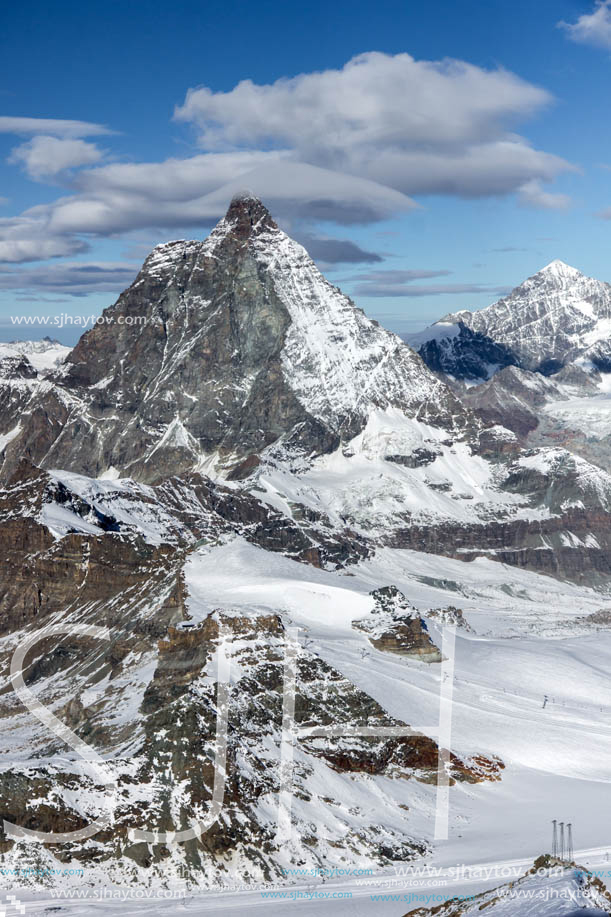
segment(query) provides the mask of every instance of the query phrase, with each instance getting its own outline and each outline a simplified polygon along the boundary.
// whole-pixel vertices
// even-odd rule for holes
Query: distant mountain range
[[[54,368],[70,353],[71,348],[63,345],[58,341],[49,337],[45,337],[40,340],[32,341],[27,340],[23,341],[16,340],[8,343],[0,342],[0,360],[10,357],[19,357],[24,354],[37,372],[45,372]]]

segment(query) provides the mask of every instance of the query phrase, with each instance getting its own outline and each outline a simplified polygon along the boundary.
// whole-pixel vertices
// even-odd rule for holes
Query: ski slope
[[[281,610],[300,631],[302,641],[383,705],[390,714],[433,735],[439,719],[439,667],[380,652],[350,622],[371,613],[370,589],[385,582],[397,585],[426,617],[426,610],[448,604],[448,585],[456,584],[455,604],[461,607],[473,632],[457,628],[452,713],[452,749],[464,753],[499,754],[506,766],[500,783],[458,784],[450,790],[449,840],[437,843],[435,857],[445,862],[479,862],[493,850],[496,857],[514,859],[524,854],[525,837],[531,842],[533,858],[547,847],[550,820],[555,817],[575,824],[579,846],[604,847],[609,835],[601,800],[611,798],[611,680],[611,633],[598,631],[585,632],[580,618],[605,605],[605,597],[593,591],[482,559],[470,564],[408,551],[384,550],[348,572],[334,573],[316,570],[238,540],[192,557],[186,572],[191,612],[197,620],[216,606]],[[432,838],[434,797],[429,788],[412,782],[411,826],[417,836]],[[442,638],[438,622],[429,617],[427,626],[439,646]]]

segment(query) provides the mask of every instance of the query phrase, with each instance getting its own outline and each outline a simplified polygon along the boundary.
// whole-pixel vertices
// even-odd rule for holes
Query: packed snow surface
[[[589,834],[589,843],[604,843],[604,826],[594,803],[597,794],[611,792],[608,762],[611,758],[611,688],[606,673],[611,657],[611,635],[601,632],[585,635],[578,620],[604,603],[598,593],[482,559],[469,564],[414,552],[385,549],[350,571],[351,575],[318,571],[278,555],[274,557],[238,539],[229,544],[192,556],[185,572],[191,611],[196,620],[220,605],[238,608],[278,609],[287,614],[321,655],[377,700],[393,715],[411,724],[436,724],[439,716],[439,667],[390,656],[371,647],[365,635],[352,627],[351,621],[369,614],[371,589],[383,583],[398,585],[426,618],[428,609],[447,605],[453,582],[457,593],[453,602],[461,607],[474,632],[457,629],[452,746],[463,753],[479,751],[499,754],[508,766],[501,783],[468,789],[456,786],[450,844],[460,833],[462,856],[476,855],[487,823],[493,840],[495,826],[485,813],[494,798],[495,817],[506,818],[507,833],[493,842],[498,855],[517,856],[524,846],[521,832],[513,833],[515,800],[536,790],[543,793],[541,804],[530,815],[534,837],[546,827],[539,821],[558,793],[569,794],[567,805]],[[444,635],[433,617],[428,626],[439,644]],[[431,825],[418,825],[426,837]]]
[[[265,469],[258,478],[259,497],[290,517],[292,504],[301,503],[324,513],[340,528],[346,518],[366,535],[383,534],[393,525],[404,524],[409,520],[426,522],[450,519],[467,523],[480,521],[492,511],[520,512],[531,517],[537,513],[521,497],[498,489],[493,465],[472,453],[467,443],[450,441],[446,432],[406,416],[396,408],[390,407],[383,410],[372,411],[362,432],[332,453],[315,459],[308,470],[296,477],[285,468]],[[413,469],[392,459],[396,456],[407,456],[419,449],[427,449],[433,460]]]
[[[593,439],[600,439],[611,435],[611,392],[590,397],[574,398],[567,401],[553,402],[544,407],[545,413],[568,429],[578,430]]]

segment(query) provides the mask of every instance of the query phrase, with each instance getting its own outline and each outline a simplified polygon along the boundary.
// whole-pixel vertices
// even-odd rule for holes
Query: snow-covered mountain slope
[[[482,911],[495,917],[577,917],[581,915],[611,915],[611,896],[602,881],[583,867],[565,863],[543,856],[536,860],[531,870],[519,879],[478,895],[472,895],[455,898],[433,908],[417,908],[408,912],[404,917],[479,917]]]
[[[157,247],[146,260],[136,280],[104,314],[104,321],[85,334],[53,379],[54,391],[39,394],[26,409],[22,432],[11,448],[3,473],[26,447],[35,462],[98,476],[111,470],[148,480],[173,472],[199,467],[240,478],[252,470],[271,446],[288,455],[306,457],[335,449],[342,438],[356,435],[373,409],[395,407],[409,415],[453,429],[467,426],[466,412],[458,400],[395,335],[368,319],[348,298],[324,279],[304,249],[280,231],[261,202],[245,195],[233,201],[225,217],[204,242],[172,242]],[[56,401],[65,401],[64,391],[73,399],[59,433],[45,427],[45,417],[57,412]]]
[[[602,439],[611,436],[611,396],[607,393],[586,397],[577,397],[558,402],[554,402],[546,405],[544,410],[547,415],[553,418],[568,429],[580,431],[593,439]]]
[[[440,696],[451,654],[455,665],[453,721],[441,770],[452,782],[448,839],[433,854],[475,859],[495,840],[498,857],[523,855],[524,829],[516,817],[516,793],[522,793],[529,838],[568,787],[592,845],[605,842],[607,827],[599,798],[610,760],[608,593],[611,576],[611,475],[559,447],[523,449],[522,435],[502,426],[503,415],[478,420],[406,345],[366,317],[322,277],[302,249],[281,233],[259,200],[239,197],[206,242],[172,242],[154,249],[137,279],[55,372],[43,376],[19,353],[0,362],[0,694],[0,814],[47,831],[79,827],[110,805],[103,785],[61,741],[36,724],[12,691],[7,670],[16,645],[48,623],[70,628],[26,661],[24,677],[38,696],[104,755],[116,781],[110,828],[61,854],[88,864],[90,885],[137,878],[148,886],[293,880],[284,867],[338,865],[378,869],[433,853],[437,777],[440,772]],[[229,692],[225,807],[203,839],[182,844],[135,841],[132,828],[183,830],[213,805],[215,734],[225,709],[218,683]],[[508,391],[520,404],[546,407],[559,391],[566,404],[582,390],[509,366],[498,374],[498,408]],[[0,829],[0,862],[9,866],[57,863],[56,851],[15,843]],[[284,657],[298,630],[296,724],[287,739]],[[290,838],[277,838],[278,814],[289,746],[295,785]],[[110,628],[107,644],[79,636],[73,630],[84,622]],[[452,653],[444,644],[445,625],[456,626]],[[348,734],[313,734],[336,723]],[[222,658],[229,660],[230,677],[223,681]]]
[[[23,415],[28,412],[29,406],[35,397],[44,397],[51,387],[46,380],[47,375],[57,370],[71,349],[47,338],[40,341],[23,341],[8,343],[0,343],[0,456],[11,441],[19,436],[23,428]]]
[[[501,366],[513,362],[525,369],[551,374],[572,361],[608,372],[611,367],[611,285],[586,276],[563,262],[555,260],[518,286],[507,296],[484,309],[473,312],[465,310],[447,315],[437,324],[408,340],[434,368],[459,378],[482,378],[486,348],[501,348],[507,359]],[[482,338],[468,339],[464,332],[450,336],[446,325],[460,323]],[[489,359],[488,375],[497,370],[497,360]]]
[[[295,522],[311,514],[324,519],[331,529],[345,525],[372,547],[380,544],[411,548],[471,559],[482,554],[568,578],[605,577],[611,573],[606,558],[611,536],[611,477],[603,470],[559,447],[522,451],[515,435],[501,427],[486,428],[477,446],[448,438],[442,431],[404,416],[397,409],[374,412],[362,432],[331,454],[319,457],[297,475],[282,463],[262,468],[251,485],[260,499]],[[492,461],[485,443],[491,442]]]
[[[251,526],[232,491],[210,493],[166,480],[159,490],[129,482],[95,482],[67,473],[52,476],[32,470],[2,493],[1,555],[7,568],[0,587],[0,690],[5,695],[0,714],[4,742],[0,758],[0,811],[18,823],[34,819],[40,830],[67,828],[101,815],[109,801],[94,773],[32,719],[10,688],[6,666],[19,640],[61,620],[69,635],[26,669],[26,678],[43,702],[102,751],[115,779],[113,823],[106,833],[71,848],[71,856],[92,859],[98,869],[90,884],[113,875],[125,882],[138,865],[142,883],[166,885],[183,878],[196,885],[231,884],[238,869],[249,880],[283,879],[281,866],[351,862],[354,857],[373,868],[394,860],[411,860],[428,849],[420,836],[423,821],[431,822],[439,751],[432,737],[383,734],[384,729],[405,728],[405,722],[302,640],[299,647],[297,724],[305,730],[338,721],[347,727],[382,728],[381,736],[303,736],[295,750],[294,833],[282,844],[276,837],[283,699],[282,690],[287,628],[297,620],[355,640],[360,649],[372,645],[351,623],[376,614],[376,599],[363,581],[290,559],[290,531],[275,528],[273,513]],[[222,643],[230,663],[229,759],[225,811],[201,844],[143,847],[128,837],[131,827],[169,830],[207,814],[212,787],[218,656]],[[498,781],[502,765],[495,756],[473,749],[447,761],[452,779],[474,787],[483,781]],[[1,828],[3,867],[32,865],[39,853],[9,841]],[[108,647],[78,642],[74,627],[98,621],[110,628]],[[418,800],[424,814],[411,821],[412,798]],[[219,584],[230,589],[219,605]]]
[[[349,727],[419,723],[425,736],[434,735],[439,716],[440,666],[373,647],[363,623],[377,618],[372,590],[395,582],[424,618],[435,645],[443,646],[443,625],[457,619],[449,604],[460,605],[469,628],[458,627],[454,655],[452,733],[456,782],[450,790],[449,841],[435,852],[462,863],[494,857],[535,856],[548,811],[563,797],[579,812],[581,843],[603,845],[607,826],[599,795],[605,791],[610,745],[607,714],[611,699],[606,673],[611,651],[607,632],[588,630],[581,618],[601,609],[602,595],[481,558],[473,563],[385,548],[348,570],[326,571],[294,560],[212,526],[201,544],[184,553],[161,546],[144,548],[124,530],[113,531],[108,514],[105,531],[57,534],[44,546],[32,529],[30,572],[46,599],[33,613],[29,628],[60,619],[67,624],[102,621],[112,628],[108,651],[69,638],[40,660],[27,676],[38,697],[104,753],[117,779],[113,832],[70,847],[68,865],[87,861],[86,878],[47,880],[56,886],[126,884],[135,873],[141,886],[182,889],[264,881],[294,884],[291,868],[380,870],[389,862],[400,865],[430,849],[434,824],[436,755],[433,740],[403,746],[372,738],[297,739],[295,751],[294,834],[280,847],[274,840],[278,801],[278,762],[281,746],[283,654],[289,628],[298,627],[299,656],[297,722],[301,729],[334,722]],[[19,822],[28,817],[53,830],[103,812],[106,799],[76,757],[48,735],[8,693],[2,708],[3,747],[0,753],[0,804]],[[215,725],[216,653],[221,626],[230,637],[230,737],[226,812],[201,846],[130,845],[126,833],[132,824],[173,829],[206,812],[210,798],[210,763]],[[40,882],[35,865],[59,868],[54,849],[15,844],[2,852],[3,868],[31,868],[30,883]],[[24,620],[0,641],[2,666],[29,629]],[[148,532],[150,518],[140,520],[132,505],[129,522]],[[121,484],[117,515],[126,514],[126,483]],[[104,489],[107,511],[112,510],[112,481]],[[33,494],[21,485],[21,501],[29,506]],[[85,481],[66,480],[85,494]],[[57,574],[73,568],[79,579]],[[148,496],[139,486],[132,498]],[[0,884],[14,881],[0,872]]]
[[[509,366],[499,371],[489,380],[479,385],[466,386],[460,389],[460,398],[485,421],[503,425],[523,438],[538,427],[542,416],[549,406],[562,404],[578,397],[587,401],[589,395],[593,396],[599,393],[595,380],[577,367],[572,367],[568,380],[566,370],[550,377]]]
[[[562,447],[610,473],[611,469],[611,376],[587,371],[576,365],[569,365],[550,377],[509,366],[498,372],[489,380],[479,385],[455,385],[455,389],[464,403],[486,423],[497,424],[514,432],[524,447]]]
[[[0,363],[7,357],[15,357],[24,355],[39,373],[44,373],[56,368],[66,357],[70,352],[72,348],[62,345],[56,340],[47,337],[36,341],[26,341],[0,342]]]
[[[504,542],[509,542],[516,562],[574,577],[578,571],[566,548],[561,565],[552,559],[561,529],[581,544],[587,527],[598,541],[585,549],[580,576],[593,562],[599,576],[606,572],[598,557],[607,551],[606,479],[601,471],[600,512],[592,522],[589,482],[598,472],[557,461],[549,465],[550,489],[567,497],[550,506],[541,487],[505,469],[520,450],[515,433],[503,429],[503,416],[478,420],[399,338],[372,322],[344,295],[324,279],[303,249],[280,231],[261,202],[248,196],[235,199],[224,218],[204,242],[172,242],[155,248],[134,283],[105,314],[106,321],[86,333],[58,372],[41,379],[23,358],[8,358],[0,399],[0,461],[2,478],[12,480],[23,457],[45,468],[110,480],[126,477],[148,483],[195,472],[248,489],[281,516],[285,529],[301,533],[301,549],[325,564],[353,558],[376,542],[469,556],[481,549],[509,560]],[[530,534],[524,546],[518,541],[525,524]]]
[[[449,439],[446,431],[407,417],[398,409],[372,412],[363,431],[333,452],[315,459],[309,468],[296,476],[284,465],[262,469],[256,481],[257,495],[289,516],[293,507],[302,505],[326,514],[333,526],[341,525],[342,519],[363,536],[385,541],[398,526],[410,522],[442,524],[451,520],[464,525],[480,523],[494,515],[519,517],[531,505],[518,495],[505,493],[499,488],[500,476],[497,466],[477,454],[469,444]],[[507,441],[512,436],[505,431]]]

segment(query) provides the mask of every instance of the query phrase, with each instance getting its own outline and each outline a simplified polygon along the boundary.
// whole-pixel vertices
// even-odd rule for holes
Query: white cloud
[[[74,254],[88,250],[89,245],[79,240],[56,238],[43,239],[39,238],[31,238],[29,239],[12,239],[0,240],[0,262],[16,263],[41,260]]]
[[[598,0],[592,13],[584,14],[574,23],[559,22],[558,26],[566,30],[570,39],[578,43],[586,44],[611,50],[611,0]]]
[[[412,199],[385,183],[285,158],[280,158],[241,175],[206,196],[200,204],[213,213],[223,213],[234,194],[247,188],[264,200],[272,212],[281,218],[311,220],[327,220],[345,225],[370,223],[419,207]]]
[[[185,158],[170,158],[161,162],[117,163],[90,170],[77,177],[75,187],[85,194],[119,195],[123,194],[140,195],[145,198],[154,197],[156,201],[187,201],[204,195],[236,177],[269,162],[276,162],[283,155],[281,151],[266,152],[250,151],[220,154],[203,154]]]
[[[49,233],[41,220],[23,217],[5,218],[0,219],[0,262],[21,262],[60,257],[78,253],[88,250],[89,246],[87,242],[73,236]]]
[[[426,147],[432,142],[450,146],[493,138],[498,135],[498,125],[507,117],[523,117],[541,108],[552,100],[548,93],[503,70],[490,71],[456,60],[436,62],[417,61],[405,52],[394,56],[378,52],[370,52],[355,57],[341,69],[303,75],[260,86],[246,79],[229,92],[213,92],[206,87],[188,91],[184,105],[176,109],[175,118],[193,122],[200,127],[203,144],[208,148],[224,148],[228,145],[267,142],[273,139],[318,156],[341,158],[345,149],[369,147],[374,150],[388,142],[393,146]]]
[[[471,196],[512,192],[532,177],[548,181],[570,166],[563,159],[532,148],[527,141],[509,131],[516,121],[531,116],[553,101],[549,93],[504,70],[487,70],[458,60],[417,61],[408,54],[390,55],[372,51],[350,60],[342,69],[302,75],[263,86],[244,80],[229,92],[214,92],[206,87],[189,90],[183,105],[176,109],[175,118],[196,125],[202,145],[208,149],[228,150],[246,145],[275,146],[290,151],[293,159],[386,184],[403,193],[448,193]]]
[[[411,151],[399,154],[389,150],[381,150],[376,160],[371,162],[368,171],[372,178],[386,176],[386,183],[396,187],[402,186],[412,194],[442,194],[473,198],[495,195],[505,195],[519,190],[527,180],[551,181],[561,172],[575,170],[567,162],[553,154],[535,150],[522,138],[508,138],[453,151]]]
[[[375,221],[416,207],[411,198],[381,184],[284,159],[280,152],[262,153],[206,154],[189,159],[137,165],[115,164],[79,172],[75,180],[79,193],[62,197],[51,203],[33,207],[20,216],[0,220],[0,261],[26,261],[71,254],[85,249],[89,246],[79,238],[80,234],[108,236],[143,228],[155,227],[159,233],[168,228],[210,227],[223,215],[232,196],[245,186],[263,198],[276,217],[286,220],[332,219],[347,224]],[[238,176],[227,182],[230,175]]]
[[[531,180],[523,185],[519,190],[519,198],[520,202],[523,206],[535,209],[560,210],[565,210],[569,208],[571,204],[571,200],[569,196],[558,193],[552,193],[544,190],[539,181],[535,180]]]
[[[231,162],[218,155],[196,157],[199,162],[173,160],[160,164],[145,164],[141,174],[138,166],[113,165],[80,173],[77,179],[81,192],[61,198],[50,204],[33,207],[23,215],[29,222],[51,236],[79,233],[110,235],[145,227],[211,226],[225,211],[233,195],[246,186],[262,198],[276,216],[299,219],[329,219],[348,224],[375,221],[416,207],[411,199],[389,187],[363,179],[284,159],[276,153],[262,153],[255,155],[247,154],[240,164],[241,154],[229,154]],[[232,181],[220,183],[228,172],[237,175]],[[263,163],[255,168],[250,167],[258,160]],[[176,173],[181,177],[174,183]]]
[[[303,75],[264,86],[245,81],[223,94],[204,88],[190,90],[175,118],[194,124],[207,151],[195,156],[144,163],[115,163],[87,168],[101,154],[95,145],[79,139],[108,129],[86,122],[0,117],[0,129],[38,135],[12,152],[34,178],[51,177],[63,169],[85,166],[71,178],[70,193],[0,223],[0,260],[47,257],[79,251],[81,234],[110,236],[141,229],[159,232],[211,226],[224,212],[233,194],[245,186],[261,197],[282,224],[307,234],[318,220],[344,225],[372,223],[418,207],[411,194],[445,194],[467,197],[518,193],[523,203],[547,208],[565,206],[565,198],[546,191],[542,185],[573,166],[556,155],[536,149],[513,131],[517,121],[533,115],[552,101],[549,93],[504,70],[487,70],[459,61],[419,62],[407,54],[389,55],[372,51],[354,58],[341,69]]]
[[[116,133],[105,126],[94,123],[76,120],[49,119],[24,117],[0,116],[0,133],[8,133],[20,135],[29,135],[44,134],[69,138],[112,134]]]
[[[37,180],[52,177],[67,169],[94,164],[100,160],[104,154],[95,144],[79,139],[64,139],[43,135],[37,135],[30,140],[13,149],[8,159],[9,163],[20,164],[29,176]]]

